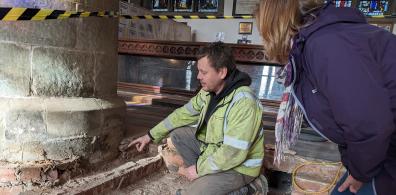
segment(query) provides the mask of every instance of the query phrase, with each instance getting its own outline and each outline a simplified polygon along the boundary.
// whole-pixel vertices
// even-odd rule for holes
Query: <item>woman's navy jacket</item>
[[[290,58],[294,67],[293,77],[294,81],[293,87],[294,95],[303,108],[309,123],[325,137],[339,145],[342,162],[354,178],[363,182],[372,182],[378,194],[382,195],[396,193],[396,36],[382,29],[367,24],[365,17],[357,10],[350,8],[335,8],[331,3],[317,12],[317,17],[311,25],[300,29],[299,33],[295,36]]]

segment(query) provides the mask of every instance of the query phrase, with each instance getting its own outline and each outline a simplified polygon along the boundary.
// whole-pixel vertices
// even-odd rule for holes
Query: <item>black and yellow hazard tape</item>
[[[39,20],[60,19],[73,18],[96,17],[117,17],[127,19],[143,19],[147,20],[156,19],[168,20],[169,19],[251,19],[254,17],[250,15],[232,16],[223,16],[207,15],[203,16],[195,15],[145,15],[139,16],[121,15],[117,12],[111,11],[87,12],[76,12],[60,10],[45,9],[27,8],[14,8],[0,7],[0,21],[7,21],[30,20]],[[396,18],[396,16],[390,16],[379,15],[377,16],[367,16],[370,18]]]
[[[73,18],[96,17],[116,17],[128,19],[161,19],[165,20],[172,19],[250,19],[254,17],[250,16],[219,16],[209,15],[205,16],[191,15],[187,16],[177,15],[146,15],[140,16],[120,15],[116,12],[111,11],[89,12],[73,12],[61,10],[42,9],[28,8],[8,8],[0,7],[0,21],[7,21],[30,20],[39,20],[60,19]]]
[[[28,8],[0,8],[0,20],[2,21],[6,21],[29,20],[40,20],[57,19],[76,18],[80,18],[93,16],[100,17],[118,17],[116,12],[109,11],[95,12],[73,12],[61,10],[42,9]]]

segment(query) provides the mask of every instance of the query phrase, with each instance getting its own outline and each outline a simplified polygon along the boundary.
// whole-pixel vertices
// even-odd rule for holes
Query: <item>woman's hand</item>
[[[361,187],[362,187],[363,183],[355,179],[350,175],[349,175],[344,182],[338,189],[339,192],[344,192],[348,187],[350,191],[350,192],[354,193],[354,194],[358,192]]]

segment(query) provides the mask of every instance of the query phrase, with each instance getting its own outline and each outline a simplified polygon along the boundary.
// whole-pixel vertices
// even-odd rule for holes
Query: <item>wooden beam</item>
[[[209,44],[208,42],[194,42],[162,41],[154,40],[156,41],[148,40],[119,40],[118,52],[122,55],[133,55],[146,56],[168,58],[175,59],[192,60],[196,60],[200,49],[201,48]],[[226,44],[233,49],[235,59],[238,64],[244,64],[265,65],[280,66],[280,65],[270,61],[266,60],[264,51],[262,45],[234,44]]]

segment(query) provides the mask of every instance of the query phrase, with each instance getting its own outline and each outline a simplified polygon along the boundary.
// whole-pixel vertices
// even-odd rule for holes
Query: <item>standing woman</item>
[[[326,3],[322,0],[261,0],[256,16],[259,31],[263,39],[267,57],[271,60],[285,64],[285,85],[290,87],[290,96],[286,105],[286,113],[282,114],[280,122],[286,124],[276,124],[281,127],[282,133],[277,127],[277,150],[281,150],[294,139],[299,127],[292,126],[300,121],[303,113],[309,124],[320,134],[339,146],[342,162],[348,171],[334,189],[332,194],[376,194],[381,195],[396,194],[396,36],[382,29],[367,24],[365,16],[355,9],[349,8],[337,8],[331,3]]]

